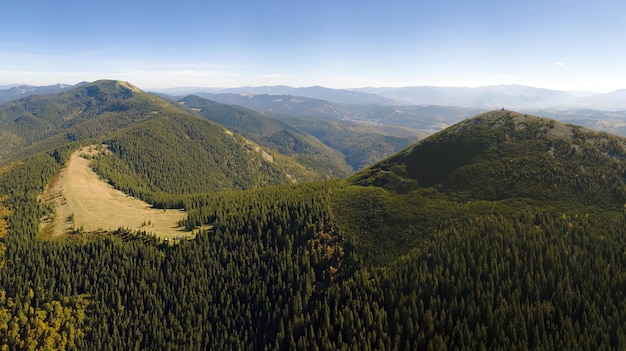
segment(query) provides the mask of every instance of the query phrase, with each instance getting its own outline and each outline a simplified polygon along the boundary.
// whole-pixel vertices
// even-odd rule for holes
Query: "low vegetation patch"
[[[178,222],[186,216],[185,211],[173,209],[168,210],[156,209],[149,204],[115,189],[109,184],[98,176],[90,167],[90,158],[105,149],[91,146],[80,150],[73,153],[66,165],[47,188],[42,197],[45,209],[41,227],[43,235],[55,237],[73,233],[114,231],[121,227],[133,231],[140,231],[152,234],[161,238],[173,238],[192,234],[178,226]]]

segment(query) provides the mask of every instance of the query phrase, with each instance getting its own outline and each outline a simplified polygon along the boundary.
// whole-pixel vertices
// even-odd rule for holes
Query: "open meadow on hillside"
[[[89,232],[105,230],[115,230],[121,227],[134,231],[139,230],[151,233],[161,238],[172,238],[191,234],[178,227],[179,220],[186,218],[186,213],[181,210],[169,210],[155,209],[149,204],[115,189],[109,184],[98,176],[90,167],[90,161],[88,157],[97,151],[92,147],[87,147],[73,153],[66,165],[48,187],[42,196],[43,201],[54,211],[43,218],[42,231],[44,235],[60,236],[74,231]]]

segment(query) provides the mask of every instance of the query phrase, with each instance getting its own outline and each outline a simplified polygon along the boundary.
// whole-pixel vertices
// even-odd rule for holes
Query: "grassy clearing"
[[[133,230],[142,230],[162,238],[172,238],[192,235],[184,231],[184,227],[178,227],[178,221],[187,217],[183,210],[164,210],[152,208],[150,204],[129,196],[115,189],[109,184],[100,178],[90,167],[90,160],[81,156],[87,155],[94,150],[92,146],[77,151],[72,154],[67,164],[48,187],[42,196],[42,200],[52,209],[51,213],[43,218],[41,227],[43,237],[56,237],[63,236],[76,231],[85,232],[90,232],[114,230],[121,227]]]

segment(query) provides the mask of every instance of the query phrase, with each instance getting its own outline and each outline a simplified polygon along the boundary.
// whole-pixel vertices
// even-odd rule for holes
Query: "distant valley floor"
[[[115,230],[121,227],[133,230],[142,230],[162,238],[172,238],[191,234],[178,227],[178,221],[186,217],[186,212],[179,210],[161,210],[152,208],[149,204],[115,189],[109,184],[100,178],[90,167],[90,160],[80,156],[95,152],[93,147],[87,147],[73,153],[67,164],[47,188],[42,197],[43,201],[54,209],[54,214],[43,218],[41,228],[43,235],[59,236],[75,231],[93,232],[100,230]]]

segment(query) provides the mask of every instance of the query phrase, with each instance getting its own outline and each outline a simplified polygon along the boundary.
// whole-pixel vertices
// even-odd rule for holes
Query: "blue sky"
[[[589,1],[534,0],[518,1],[389,0],[279,1],[275,0],[233,1],[56,0],[4,0],[0,6],[0,84],[22,83],[39,85],[110,79],[126,80],[144,89],[187,86],[220,87],[271,85],[311,86],[316,85],[338,88],[377,86],[474,86],[503,84],[519,84],[553,89],[609,91],[626,87],[626,2],[621,0]]]

